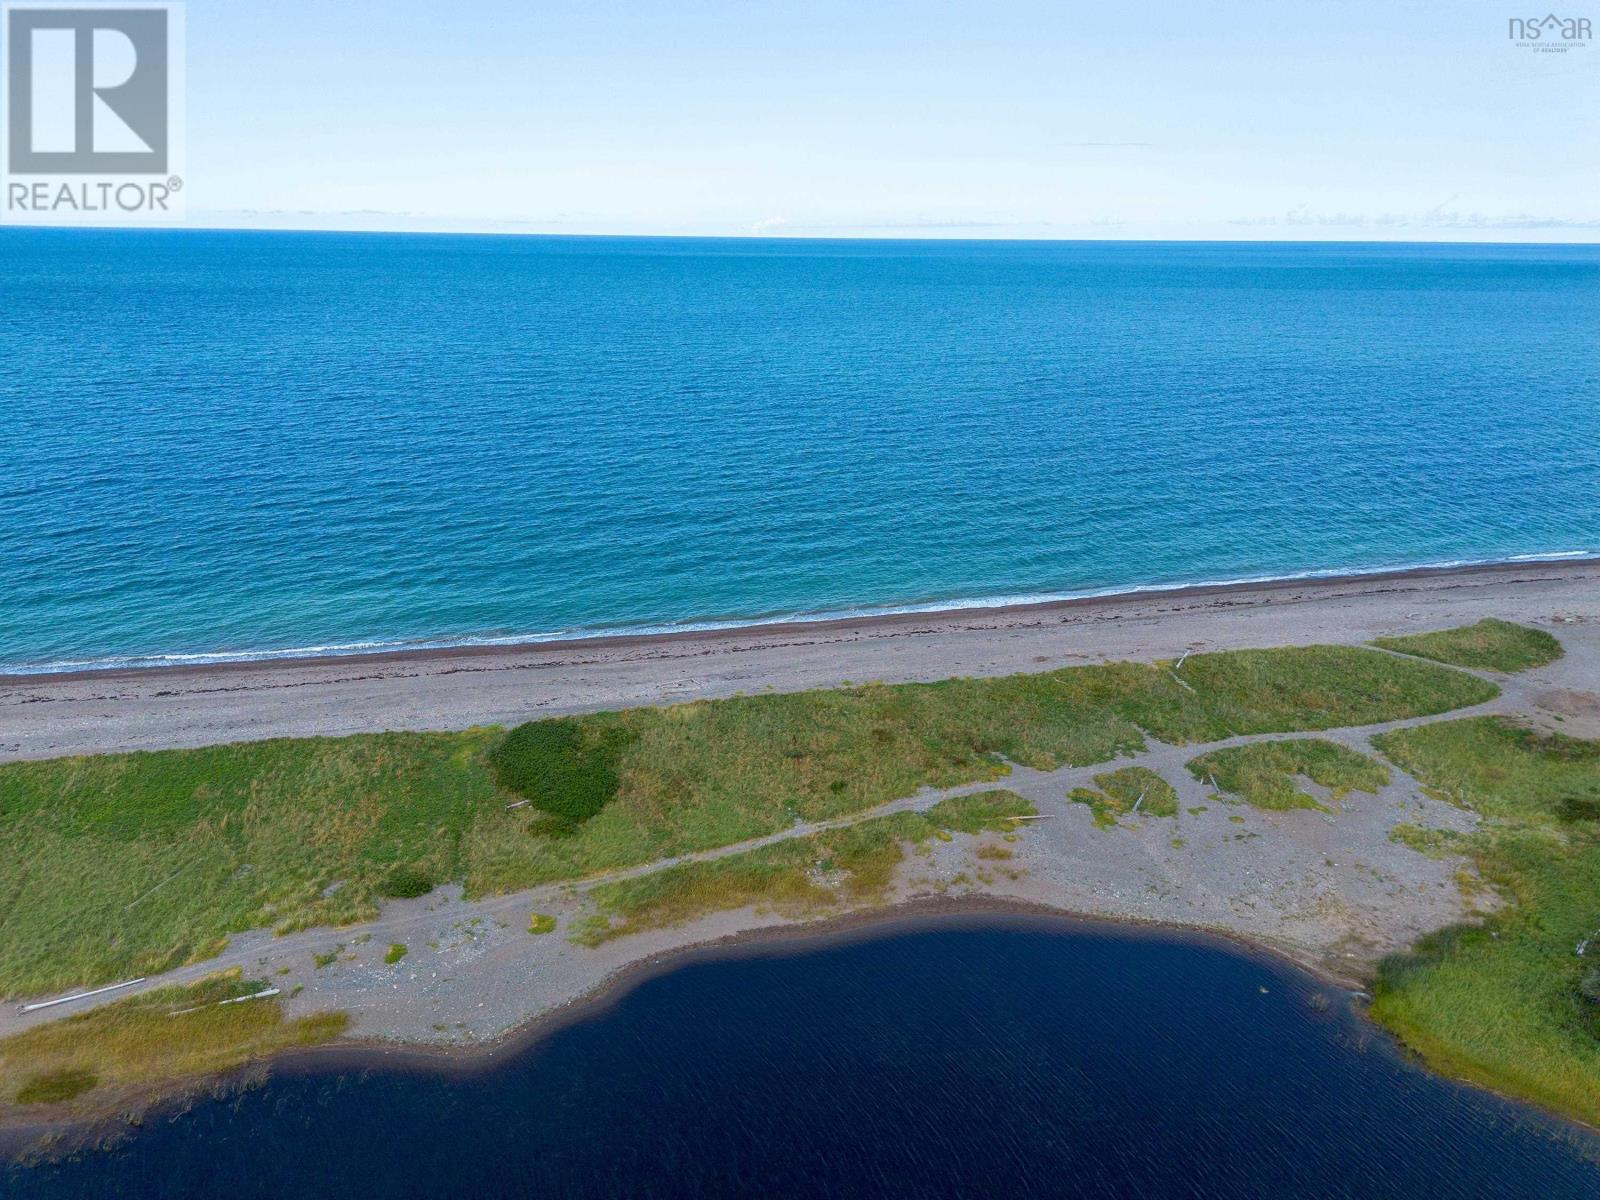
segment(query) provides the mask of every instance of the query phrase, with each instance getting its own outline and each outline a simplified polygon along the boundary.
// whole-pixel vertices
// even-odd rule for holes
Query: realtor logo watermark
[[[177,3],[87,4],[12,0],[0,6],[0,63],[4,116],[0,123],[3,202],[0,217],[11,223],[93,224],[159,221],[181,217],[184,211],[183,6]]]
[[[1542,16],[1510,17],[1507,22],[1507,38],[1518,47],[1541,53],[1562,53],[1585,47],[1592,37],[1592,23],[1589,17],[1564,17],[1551,13]]]

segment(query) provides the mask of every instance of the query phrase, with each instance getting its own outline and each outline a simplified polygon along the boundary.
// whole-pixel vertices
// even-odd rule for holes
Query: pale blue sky
[[[1600,44],[1542,55],[1508,40],[1506,0],[1179,3],[808,0],[276,0],[192,0],[188,5],[188,203],[192,223],[339,228],[451,228],[549,232],[1011,237],[1371,238],[1600,241]]]

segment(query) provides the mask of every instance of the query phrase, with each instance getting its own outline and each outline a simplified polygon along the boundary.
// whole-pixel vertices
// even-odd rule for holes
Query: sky
[[[1082,2],[805,0],[190,0],[187,6],[187,194],[190,224],[259,227],[486,230],[505,232],[900,237],[1335,239],[1600,241],[1600,43],[1544,54],[1508,38],[1508,0]],[[1558,15],[1600,17],[1600,0],[1563,1]]]

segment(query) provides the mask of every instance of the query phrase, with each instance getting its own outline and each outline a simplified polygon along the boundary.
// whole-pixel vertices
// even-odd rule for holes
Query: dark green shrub
[[[402,865],[391,869],[380,882],[377,889],[380,896],[393,899],[403,899],[416,898],[427,894],[433,890],[434,884],[428,876],[413,867]]]
[[[563,718],[525,724],[512,729],[491,753],[490,761],[499,785],[528,799],[537,808],[557,818],[564,825],[573,827],[599,813],[616,795],[619,784],[617,763],[633,736],[620,726],[603,724],[592,718],[581,721]]]
[[[1567,822],[1590,821],[1600,821],[1600,799],[1567,796],[1558,801],[1557,810],[1560,820]]]

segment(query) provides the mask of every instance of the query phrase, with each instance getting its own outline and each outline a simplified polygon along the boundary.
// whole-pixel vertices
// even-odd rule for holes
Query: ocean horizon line
[[[0,678],[26,676],[232,665],[297,660],[339,659],[358,656],[547,645],[615,638],[642,638],[746,630],[774,626],[801,626],[832,622],[1013,608],[1217,588],[1232,588],[1319,580],[1332,581],[1375,576],[1513,566],[1519,564],[1600,562],[1600,549],[1583,548],[1474,559],[1454,559],[1352,568],[1322,568],[1290,573],[1126,585],[1078,591],[1009,593],[832,609],[799,610],[672,622],[585,626],[562,630],[505,634],[464,634],[405,639],[369,639],[289,647],[116,655],[88,659],[0,662]]]
[[[962,244],[1045,246],[1049,245],[1276,247],[1449,247],[1600,250],[1600,234],[1575,240],[1478,237],[1379,237],[1366,230],[1362,236],[1276,237],[1180,236],[1151,234],[1115,236],[1032,236],[1014,233],[984,235],[967,231],[946,235],[918,232],[854,232],[822,230],[814,232],[731,231],[721,232],[622,232],[444,226],[440,227],[206,224],[72,226],[11,222],[0,230],[78,234],[266,234],[443,238],[513,238],[580,241],[802,243],[886,243],[943,245]],[[1502,232],[1501,227],[1484,227],[1484,232]]]

